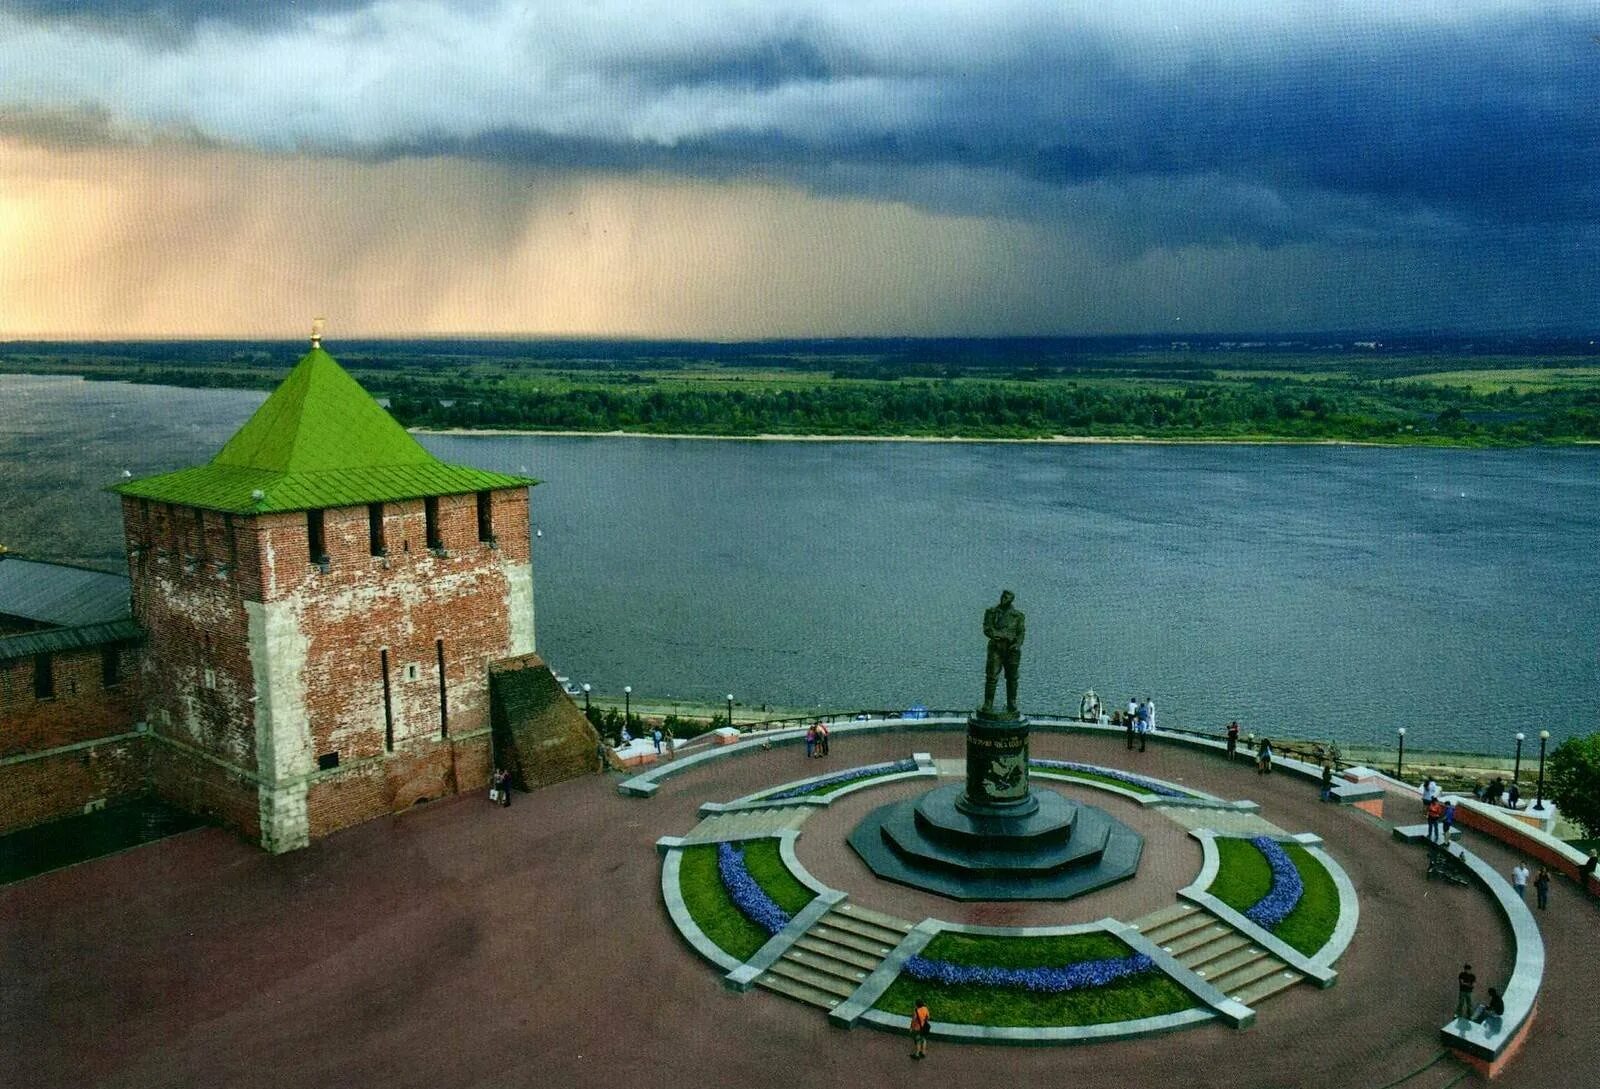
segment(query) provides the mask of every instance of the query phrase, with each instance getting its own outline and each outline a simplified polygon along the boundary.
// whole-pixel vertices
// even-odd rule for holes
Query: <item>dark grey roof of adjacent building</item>
[[[0,613],[54,626],[75,627],[129,619],[131,615],[130,580],[125,576],[61,564],[0,556]]]
[[[109,622],[74,627],[54,628],[0,638],[0,661],[8,661],[40,654],[58,652],[141,640],[143,632],[133,620],[118,620]]]

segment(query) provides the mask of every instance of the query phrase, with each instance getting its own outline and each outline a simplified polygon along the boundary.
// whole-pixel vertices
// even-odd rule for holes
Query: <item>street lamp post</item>
[[[591,685],[585,682],[582,686],[585,702],[585,710],[586,716],[589,712],[591,707]]]
[[[1540,750],[1537,795],[1537,799],[1534,808],[1542,811],[1544,807],[1542,794],[1544,775],[1546,745],[1550,735],[1548,730],[1541,730],[1539,735],[1540,739]]]
[[[624,686],[625,702],[625,717],[624,726],[629,729],[631,734],[631,685]]]
[[[727,700],[727,722],[730,729],[733,725],[733,694],[729,693],[726,698]]]
[[[1517,784],[1520,772],[1520,763],[1523,743],[1525,739],[1525,735],[1521,732],[1516,732],[1515,737],[1516,745],[1513,776],[1513,785]]]
[[[1397,727],[1398,743],[1398,749],[1396,778],[1399,779],[1403,777],[1404,746],[1406,731],[1405,727]]]

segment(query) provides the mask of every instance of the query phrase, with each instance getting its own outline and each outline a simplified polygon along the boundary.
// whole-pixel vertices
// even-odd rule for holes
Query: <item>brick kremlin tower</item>
[[[490,663],[536,660],[529,527],[529,479],[441,462],[418,443],[322,348],[317,334],[307,355],[208,464],[120,484],[134,619],[145,632],[142,685],[148,734],[149,781],[158,794],[179,807],[217,819],[273,851],[290,850],[343,826],[486,784],[491,764]]]

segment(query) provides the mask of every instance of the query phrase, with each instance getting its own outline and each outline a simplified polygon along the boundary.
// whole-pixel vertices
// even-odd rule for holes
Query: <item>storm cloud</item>
[[[313,0],[276,4],[223,0],[0,0],[0,134],[38,147],[179,147],[367,165],[436,158],[537,175],[775,187],[818,198],[908,206],[927,216],[1015,223],[1046,252],[1055,244],[1118,268],[1210,252],[1205,268],[1235,268],[1234,252],[1319,255],[1302,269],[1343,263],[1333,249],[1360,250],[1366,263],[1402,262],[1411,273],[1472,261],[1476,296],[1544,280],[1600,286],[1600,47],[1593,3],[1148,2],[1124,4],[950,3],[617,0]],[[1512,325],[1573,319],[1527,305]],[[1395,313],[1431,311],[1400,297]]]

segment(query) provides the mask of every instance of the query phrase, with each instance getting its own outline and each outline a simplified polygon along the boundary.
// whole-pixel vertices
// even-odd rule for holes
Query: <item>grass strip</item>
[[[1034,776],[1079,781],[1091,785],[1106,785],[1130,792],[1144,798],[1157,797],[1156,792],[1133,783],[1090,772],[1047,768],[1030,768],[1030,776]]]
[[[1193,996],[1158,970],[1107,985],[1056,994],[1041,994],[1018,988],[971,985],[945,985],[920,982],[901,974],[875,1004],[879,1010],[909,1017],[918,998],[928,1001],[934,1021],[998,1027],[1051,1027],[1102,1024],[1178,1012],[1198,1005]],[[1014,937],[941,933],[922,952],[923,956],[957,963],[1021,968],[1065,965],[1087,960],[1127,956],[1134,951],[1119,939],[1104,933],[1034,937]]]
[[[796,797],[825,797],[846,788],[851,788],[893,775],[902,775],[906,773],[904,769],[893,769],[870,775],[864,776],[846,781],[822,785],[814,789],[795,796]]]
[[[1338,889],[1329,871],[1299,843],[1280,843],[1300,874],[1304,890],[1301,899],[1294,909],[1272,932],[1302,954],[1313,955],[1329,940],[1337,924],[1339,915]],[[1271,869],[1264,855],[1245,838],[1219,837],[1215,840],[1220,860],[1219,872],[1207,891],[1242,914],[1266,895],[1271,886]]]
[[[741,961],[747,960],[769,940],[770,935],[740,912],[723,885],[717,866],[717,844],[695,844],[682,850],[679,873],[681,894],[695,923],[715,945]],[[790,873],[779,855],[777,838],[748,841],[744,844],[746,868],[758,883],[791,916],[804,908],[815,895]]]

